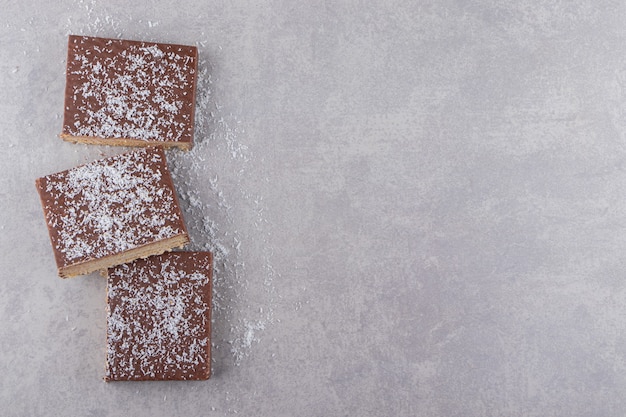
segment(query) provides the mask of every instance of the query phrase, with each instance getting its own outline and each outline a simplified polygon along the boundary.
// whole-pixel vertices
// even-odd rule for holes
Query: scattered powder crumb
[[[253,345],[261,340],[260,335],[266,326],[274,322],[275,289],[272,281],[277,274],[271,264],[271,251],[262,248],[264,229],[256,227],[249,236],[243,227],[242,218],[235,218],[235,212],[247,211],[254,213],[256,224],[267,224],[263,214],[263,198],[246,189],[243,182],[253,158],[251,150],[237,139],[245,133],[240,121],[231,114],[223,114],[223,108],[215,100],[210,64],[205,60],[200,59],[196,102],[195,147],[188,153],[176,152],[170,155],[170,165],[174,181],[178,191],[191,240],[191,250],[211,250],[214,254],[214,310],[213,345],[216,356],[230,355],[237,366],[248,355]],[[254,255],[264,257],[263,275],[250,276],[246,259]],[[260,249],[265,251],[261,254],[254,254],[249,251]],[[220,168],[228,172],[220,173]]]

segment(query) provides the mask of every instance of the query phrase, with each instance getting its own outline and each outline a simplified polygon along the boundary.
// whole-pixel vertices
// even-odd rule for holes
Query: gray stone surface
[[[626,5],[619,1],[467,0],[372,2],[190,1],[183,4],[80,0],[44,3],[3,1],[0,16],[0,129],[2,136],[0,191],[0,407],[4,416],[230,415],[285,416],[624,416],[626,411]],[[217,251],[214,378],[205,382],[104,383],[105,282],[98,274],[64,281],[57,276],[34,183],[35,178],[122,150],[64,143],[56,137],[61,128],[66,37],[70,33],[199,45],[203,71],[199,94],[198,147],[188,154],[168,152],[196,246]]]

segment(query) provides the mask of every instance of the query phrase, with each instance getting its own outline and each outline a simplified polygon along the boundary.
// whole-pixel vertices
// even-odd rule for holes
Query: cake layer
[[[148,146],[157,144],[168,147],[173,146],[190,149],[193,141],[193,134],[197,61],[197,47],[190,46],[71,35],[68,42],[64,119],[61,137],[66,141],[96,144],[134,146]]]
[[[91,272],[135,259],[161,253],[187,243],[189,239],[162,147],[146,148],[100,160],[37,179],[36,184],[41,200],[60,277],[68,277]]]

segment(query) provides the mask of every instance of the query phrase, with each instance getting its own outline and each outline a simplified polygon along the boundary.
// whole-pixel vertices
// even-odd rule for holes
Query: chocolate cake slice
[[[211,368],[211,306],[212,284],[212,254],[208,252],[171,252],[160,255],[138,260],[108,269],[107,298],[107,355],[105,381],[160,380],[201,380],[210,378]]]
[[[88,273],[156,254],[185,245],[189,240],[179,204],[167,166],[165,154],[161,147],[146,148],[100,160],[37,179],[36,184],[40,197],[59,273],[64,278]]]
[[[71,35],[68,42],[64,118],[61,138],[67,141],[94,144],[130,146],[145,146],[158,145],[188,149],[192,148],[197,67],[197,47],[191,46]]]

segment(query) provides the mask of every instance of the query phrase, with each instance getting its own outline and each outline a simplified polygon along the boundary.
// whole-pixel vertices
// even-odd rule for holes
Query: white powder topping
[[[163,152],[159,150],[148,148],[108,158],[45,177],[42,184],[45,200],[46,217],[56,249],[64,258],[64,266],[91,259],[97,259],[150,243],[173,237],[185,233],[179,207],[176,203],[173,190],[167,186],[164,176],[168,174]]]
[[[210,367],[209,359],[210,303],[210,256],[205,253],[170,253],[137,261],[110,269],[108,278],[107,355],[107,377],[113,379],[189,379],[207,374]],[[189,272],[190,265],[194,270]]]
[[[196,52],[194,48],[175,45],[138,42],[85,37],[71,37],[68,54],[66,101],[66,112],[64,134],[103,138],[125,138],[149,141],[191,141],[193,114],[193,90],[195,83]]]

